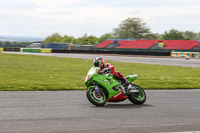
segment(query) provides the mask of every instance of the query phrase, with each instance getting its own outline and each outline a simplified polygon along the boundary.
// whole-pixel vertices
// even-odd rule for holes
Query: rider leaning
[[[122,73],[115,70],[115,66],[110,64],[111,63],[104,63],[104,62],[103,58],[99,57],[98,57],[94,59],[94,66],[96,67],[100,67],[99,71],[103,72],[109,70],[111,74],[113,74],[115,78],[116,78],[122,81],[122,83],[123,83],[129,88],[131,88],[131,86],[127,80],[123,77]]]

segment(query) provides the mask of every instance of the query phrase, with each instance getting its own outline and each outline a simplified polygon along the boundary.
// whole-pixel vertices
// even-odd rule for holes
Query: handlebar
[[[110,72],[110,68],[105,68],[101,71],[96,72],[99,74],[110,74],[111,70]]]

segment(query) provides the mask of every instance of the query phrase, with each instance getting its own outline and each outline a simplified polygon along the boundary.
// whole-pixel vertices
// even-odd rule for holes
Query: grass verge
[[[0,91],[15,91],[22,90],[26,91],[33,90],[81,90],[86,89],[84,84],[84,80],[86,75],[88,71],[93,65],[93,61],[85,59],[64,58],[58,57],[51,57],[28,55],[24,55],[10,54],[0,53]],[[109,62],[115,66],[116,70],[122,72],[124,76],[129,75],[131,72],[136,73],[139,75],[138,79],[133,82],[139,85],[145,89],[181,89],[200,88],[200,69],[198,68],[181,67],[173,66],[152,65],[146,64],[133,63]]]

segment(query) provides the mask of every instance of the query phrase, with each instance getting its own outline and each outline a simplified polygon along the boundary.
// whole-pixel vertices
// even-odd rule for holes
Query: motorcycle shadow
[[[135,109],[147,107],[152,107],[155,105],[147,104],[138,105],[132,104],[107,104],[104,106],[100,108],[104,108],[117,109],[121,108],[119,109]]]

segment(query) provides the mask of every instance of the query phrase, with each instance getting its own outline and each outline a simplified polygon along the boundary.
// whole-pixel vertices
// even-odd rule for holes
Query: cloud
[[[126,0],[100,0],[46,0],[8,0],[6,1],[0,1],[0,19],[1,17],[0,26],[0,34],[4,34],[31,35],[37,36],[43,33],[47,36],[55,32],[57,32],[63,35],[66,34],[77,37],[81,36],[86,33],[91,34],[98,36],[102,35],[106,33],[112,32],[113,29],[118,27],[121,22],[129,17],[138,17],[142,18],[153,32],[163,33],[164,31],[169,30],[173,28],[180,30],[191,30],[196,32],[200,31],[199,25],[200,21],[198,17],[200,13],[200,1],[194,0]]]
[[[187,30],[191,30],[197,32],[199,32],[200,30],[199,23],[200,25],[200,19],[198,16],[198,14],[200,14],[199,6],[195,6],[197,5],[193,6],[186,6],[170,7],[166,6],[162,7],[157,7],[151,8],[153,7],[147,7],[146,10],[141,9],[143,8],[138,7],[136,10],[139,12],[140,16],[144,17],[144,18],[146,22],[149,26],[153,32],[164,33],[164,31],[169,30],[172,28],[184,31]]]
[[[35,9],[36,7],[35,3],[27,0],[28,1],[24,0],[14,0],[16,1],[10,0],[6,0],[4,1],[0,1],[0,7],[1,9],[5,9],[14,10],[12,9],[17,10],[15,9],[22,10],[26,10]]]

